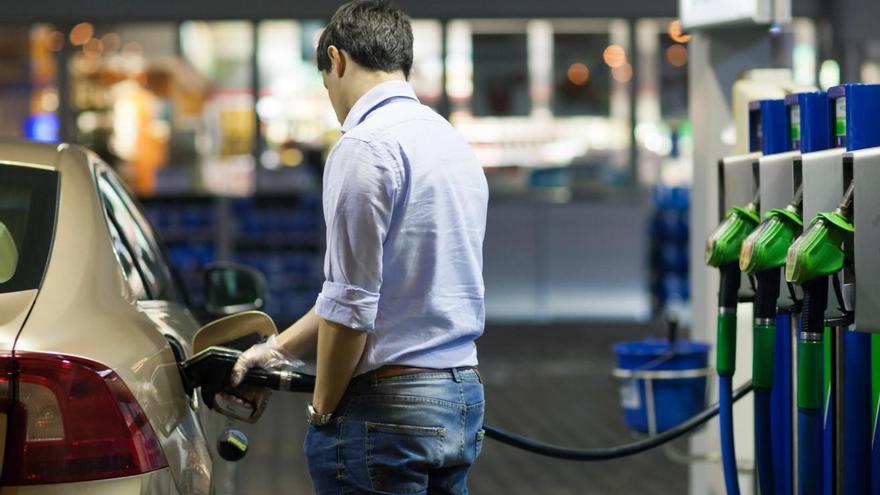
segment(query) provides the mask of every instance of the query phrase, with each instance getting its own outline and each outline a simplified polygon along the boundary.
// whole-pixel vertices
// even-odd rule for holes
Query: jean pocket
[[[476,435],[475,448],[475,455],[474,459],[478,458],[481,453],[485,436],[485,430],[481,428],[481,429],[477,431]]]
[[[432,466],[440,466],[447,429],[443,427],[432,427],[366,422],[366,461],[370,482],[373,490],[396,494],[415,493],[425,491],[428,485],[428,469]]]

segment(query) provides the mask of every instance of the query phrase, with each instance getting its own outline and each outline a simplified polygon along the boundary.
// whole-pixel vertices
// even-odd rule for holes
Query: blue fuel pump
[[[830,464],[825,462],[825,453],[832,451],[826,444],[831,438],[829,433],[827,442],[822,429],[831,423],[822,419],[830,417],[823,412],[829,411],[826,400],[825,385],[824,347],[828,340],[817,340],[812,335],[798,335],[799,358],[805,360],[804,371],[810,372],[799,375],[798,411],[798,485],[801,493],[813,491],[817,493],[823,490],[824,479],[831,479]],[[809,92],[790,95],[785,99],[790,119],[792,149],[799,149],[802,154],[826,150],[832,147],[830,102],[825,92]],[[777,327],[786,329],[778,333],[787,333],[789,338],[782,343],[790,350],[792,319],[791,314],[780,314],[777,318]],[[778,493],[793,493],[790,485],[781,489]],[[785,460],[789,461],[787,467],[791,467],[790,456],[786,456]],[[788,369],[791,364],[789,353]]]
[[[803,292],[798,351],[798,417],[799,421],[798,490],[800,494],[828,493],[857,494],[869,493],[871,482],[871,335],[853,331],[854,298],[853,221],[854,211],[853,152],[880,145],[880,127],[871,124],[871,120],[880,110],[880,85],[846,84],[828,90],[829,125],[835,150],[803,155],[805,195],[812,203],[810,215],[816,215],[787,253],[786,280],[802,287]],[[844,195],[834,211],[829,211],[829,200],[837,203],[838,194]]]
[[[720,209],[724,213],[723,220],[706,241],[706,263],[719,270],[720,278],[717,327],[717,362],[719,405],[719,419],[723,473],[727,493],[739,495],[734,436],[732,402],[732,382],[735,369],[736,327],[737,304],[744,297],[749,298],[749,291],[741,292],[742,276],[740,256],[744,240],[750,236],[760,221],[760,191],[758,187],[758,161],[760,157],[789,151],[787,116],[783,99],[752,101],[749,108],[749,154],[723,158],[719,163]],[[759,454],[762,485],[772,492],[773,478],[771,439],[772,434],[770,389],[772,381],[764,371],[758,379],[760,386],[755,388],[759,435],[763,448]],[[761,346],[772,353],[772,341],[770,346]],[[772,336],[772,329],[764,333]],[[772,370],[764,366],[761,370]],[[775,313],[775,305],[770,312]],[[761,397],[757,398],[760,389]]]
[[[789,242],[798,223],[793,224],[785,214],[779,217],[770,216],[744,241],[740,259],[740,268],[752,277],[755,288],[753,331],[754,335],[753,370],[756,462],[758,482],[761,494],[790,493],[792,481],[792,454],[791,355],[790,347],[791,329],[787,313],[777,318],[777,302],[780,293],[782,257],[774,239],[781,230],[787,232]],[[760,146],[764,161],[770,156],[790,151],[790,116],[784,99],[757,100],[750,103],[750,120],[752,128],[761,131],[752,133],[750,147]],[[761,241],[769,238],[770,247]],[[764,192],[762,184],[759,189]]]
[[[841,437],[843,445],[840,464],[837,469],[842,477],[843,494],[870,493],[872,478],[877,479],[880,473],[871,473],[874,457],[880,456],[876,443],[872,451],[872,431],[871,334],[854,331],[848,327],[852,321],[843,321],[839,331],[843,333],[842,348],[838,353],[842,359],[843,374],[841,396],[843,401]],[[880,112],[880,84],[845,84],[828,90],[835,118],[834,132],[836,144],[850,152],[880,146],[880,130],[875,119]],[[845,242],[844,251],[852,250]],[[851,161],[848,175],[852,176]],[[847,284],[845,272],[843,284]],[[847,307],[847,301],[841,301]]]

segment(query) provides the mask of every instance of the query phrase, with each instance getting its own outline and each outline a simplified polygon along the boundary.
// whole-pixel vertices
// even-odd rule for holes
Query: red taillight
[[[12,365],[11,357],[7,355],[0,355],[0,413],[7,413],[11,407],[12,403],[11,379]]]
[[[22,485],[82,481],[135,475],[166,467],[167,463],[156,435],[139,405],[118,375],[105,366],[82,359],[56,355],[28,353],[13,357],[13,400],[8,425],[2,479],[2,485]]]

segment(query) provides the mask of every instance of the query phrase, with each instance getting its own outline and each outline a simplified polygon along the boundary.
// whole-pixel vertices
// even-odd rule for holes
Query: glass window
[[[129,259],[117,250],[117,258],[125,271],[127,264],[134,263],[149,298],[163,300],[177,300],[178,294],[166,262],[156,242],[155,237],[144,216],[133,202],[120,183],[108,173],[104,172],[99,176],[98,185],[111,224],[111,232],[116,229],[119,240],[130,250]],[[133,289],[138,285],[134,282]],[[131,274],[130,269],[125,272]]]
[[[254,105],[251,83],[251,59],[254,49],[252,24],[245,21],[219,21],[215,22],[187,21],[182,24],[180,30],[181,46],[184,58],[210,83],[212,94],[207,102],[203,117],[207,119],[207,130],[208,156],[227,157],[252,154],[255,124]]]
[[[553,114],[559,116],[592,115],[606,116],[610,114],[611,68],[603,59],[604,54],[608,52],[610,61],[616,64],[618,60],[611,60],[616,56],[622,64],[625,60],[621,47],[610,48],[608,34],[565,34],[553,35],[553,81],[554,87],[552,104]]]
[[[54,230],[57,200],[58,174],[54,171],[19,166],[0,164],[0,293],[34,289],[39,287],[49,258]]]
[[[662,116],[666,119],[682,119],[688,117],[687,105],[688,101],[688,73],[687,69],[688,53],[688,45],[672,39],[666,32],[659,35],[662,59],[659,72],[660,84],[660,100]]]
[[[528,49],[526,33],[503,34],[493,33],[490,34],[474,34],[472,40],[473,66],[473,82],[472,111],[474,116],[528,116],[532,107],[529,92]]]
[[[207,89],[203,96],[195,138],[200,155],[196,168],[198,172],[198,188],[213,194],[236,196],[249,195],[254,189],[255,156],[257,125],[253,87],[254,25],[248,21],[188,21],[181,24],[179,35],[184,64],[192,67]]]
[[[125,278],[137,299],[142,300],[150,299],[143,279],[134,261],[129,247],[116,226],[116,221],[108,221],[108,226],[115,256],[122,269]]]
[[[258,44],[257,60],[260,78],[259,98],[256,107],[265,148],[260,158],[260,164],[266,169],[289,168],[297,167],[305,183],[317,183],[318,168],[323,162],[324,151],[335,143],[338,136],[339,124],[328,99],[321,75],[315,63],[315,47],[324,23],[315,21],[263,21],[258,26]]]
[[[410,83],[422,103],[437,109],[442,96],[442,78],[443,72],[441,55],[442,51],[442,27],[440,22],[432,20],[412,20],[413,40],[413,64],[410,76]]]
[[[73,121],[69,122],[74,130],[72,139],[94,151],[126,178],[139,195],[150,195],[156,192],[161,172],[166,171],[172,157],[176,163],[184,162],[186,157],[194,153],[194,139],[186,139],[189,126],[187,118],[192,111],[189,105],[199,83],[189,77],[193,72],[176,61],[176,25],[172,23],[133,23],[94,25],[83,21],[64,33],[70,54],[70,103]]]

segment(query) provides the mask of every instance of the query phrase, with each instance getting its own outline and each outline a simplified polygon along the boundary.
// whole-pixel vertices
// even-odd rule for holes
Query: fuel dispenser
[[[852,353],[861,367],[844,368],[844,378],[847,383],[854,383],[851,394],[863,394],[853,405],[858,408],[851,418],[860,422],[854,425],[845,424],[857,434],[865,434],[866,438],[858,444],[860,455],[870,448],[870,466],[863,466],[870,474],[870,493],[880,493],[880,440],[878,436],[878,406],[880,394],[880,338],[877,334],[880,330],[880,245],[880,188],[880,132],[876,120],[880,112],[880,85],[849,85],[832,90],[837,95],[838,133],[845,136],[848,153],[843,157],[844,167],[852,169],[854,202],[852,243],[844,249],[852,249],[852,273],[856,276],[843,282],[844,299],[855,308],[853,336],[860,348],[845,348],[847,361]],[[847,402],[844,410],[852,406]],[[858,373],[856,377],[846,373]]]
[[[757,162],[763,221],[743,243],[740,259],[740,269],[751,276],[755,285],[754,316],[753,385],[755,389],[755,438],[757,475],[761,494],[792,494],[794,485],[793,426],[793,350],[792,321],[798,306],[799,295],[781,276],[787,250],[802,227],[801,153],[829,147],[827,98],[824,92],[804,92],[786,96],[784,100],[784,116],[768,134],[785,143],[786,152],[763,155]]]
[[[750,112],[760,112],[764,120],[762,140],[763,156],[757,160],[757,170],[761,215],[766,219],[743,243],[740,259],[740,269],[750,277],[755,290],[753,310],[753,386],[755,390],[755,441],[757,476],[761,493],[790,493],[792,473],[791,430],[791,363],[789,318],[783,313],[777,319],[777,301],[780,297],[780,271],[773,260],[768,260],[761,249],[765,235],[775,233],[777,226],[788,226],[785,204],[794,194],[799,178],[795,178],[793,163],[799,151],[790,151],[789,134],[789,117],[783,99],[750,102]],[[743,252],[759,255],[748,258],[751,263],[743,263]],[[769,217],[777,212],[783,215]]]
[[[828,94],[835,149],[802,155],[804,218],[813,220],[788,251],[785,270],[786,280],[802,287],[803,295],[798,363],[799,446],[798,493],[825,493],[868,494],[871,484],[870,466],[871,444],[871,398],[870,335],[860,332],[858,321],[853,327],[857,285],[854,252],[855,162],[871,155],[869,148],[880,145],[880,128],[871,125],[870,119],[880,113],[880,85],[848,84],[829,89]],[[804,410],[821,408],[825,404],[824,417],[814,419],[824,423],[824,445],[817,446],[816,429]],[[814,469],[820,458],[824,469]],[[817,454],[816,449],[824,449],[825,453]]]
[[[746,273],[741,271],[739,260],[743,242],[758,225],[761,193],[759,189],[760,177],[759,164],[761,160],[789,151],[787,117],[783,99],[751,101],[749,111],[749,154],[723,158],[719,163],[719,204],[724,220],[708,239],[706,249],[707,264],[720,270],[717,368],[719,379],[719,393],[722,458],[727,493],[739,493],[734,444],[732,405],[729,399],[732,389],[732,379],[735,369],[736,325],[737,302],[752,300],[755,295],[751,281]],[[781,409],[775,415],[771,413],[770,389],[773,381],[764,381],[761,388],[755,388],[756,426],[756,445],[759,468],[759,478],[769,491],[775,479],[771,447],[773,431],[770,418],[776,416],[782,424],[787,420]],[[765,334],[774,339],[772,324],[754,328],[756,342],[765,340]],[[780,424],[777,431],[784,437],[784,426]]]

